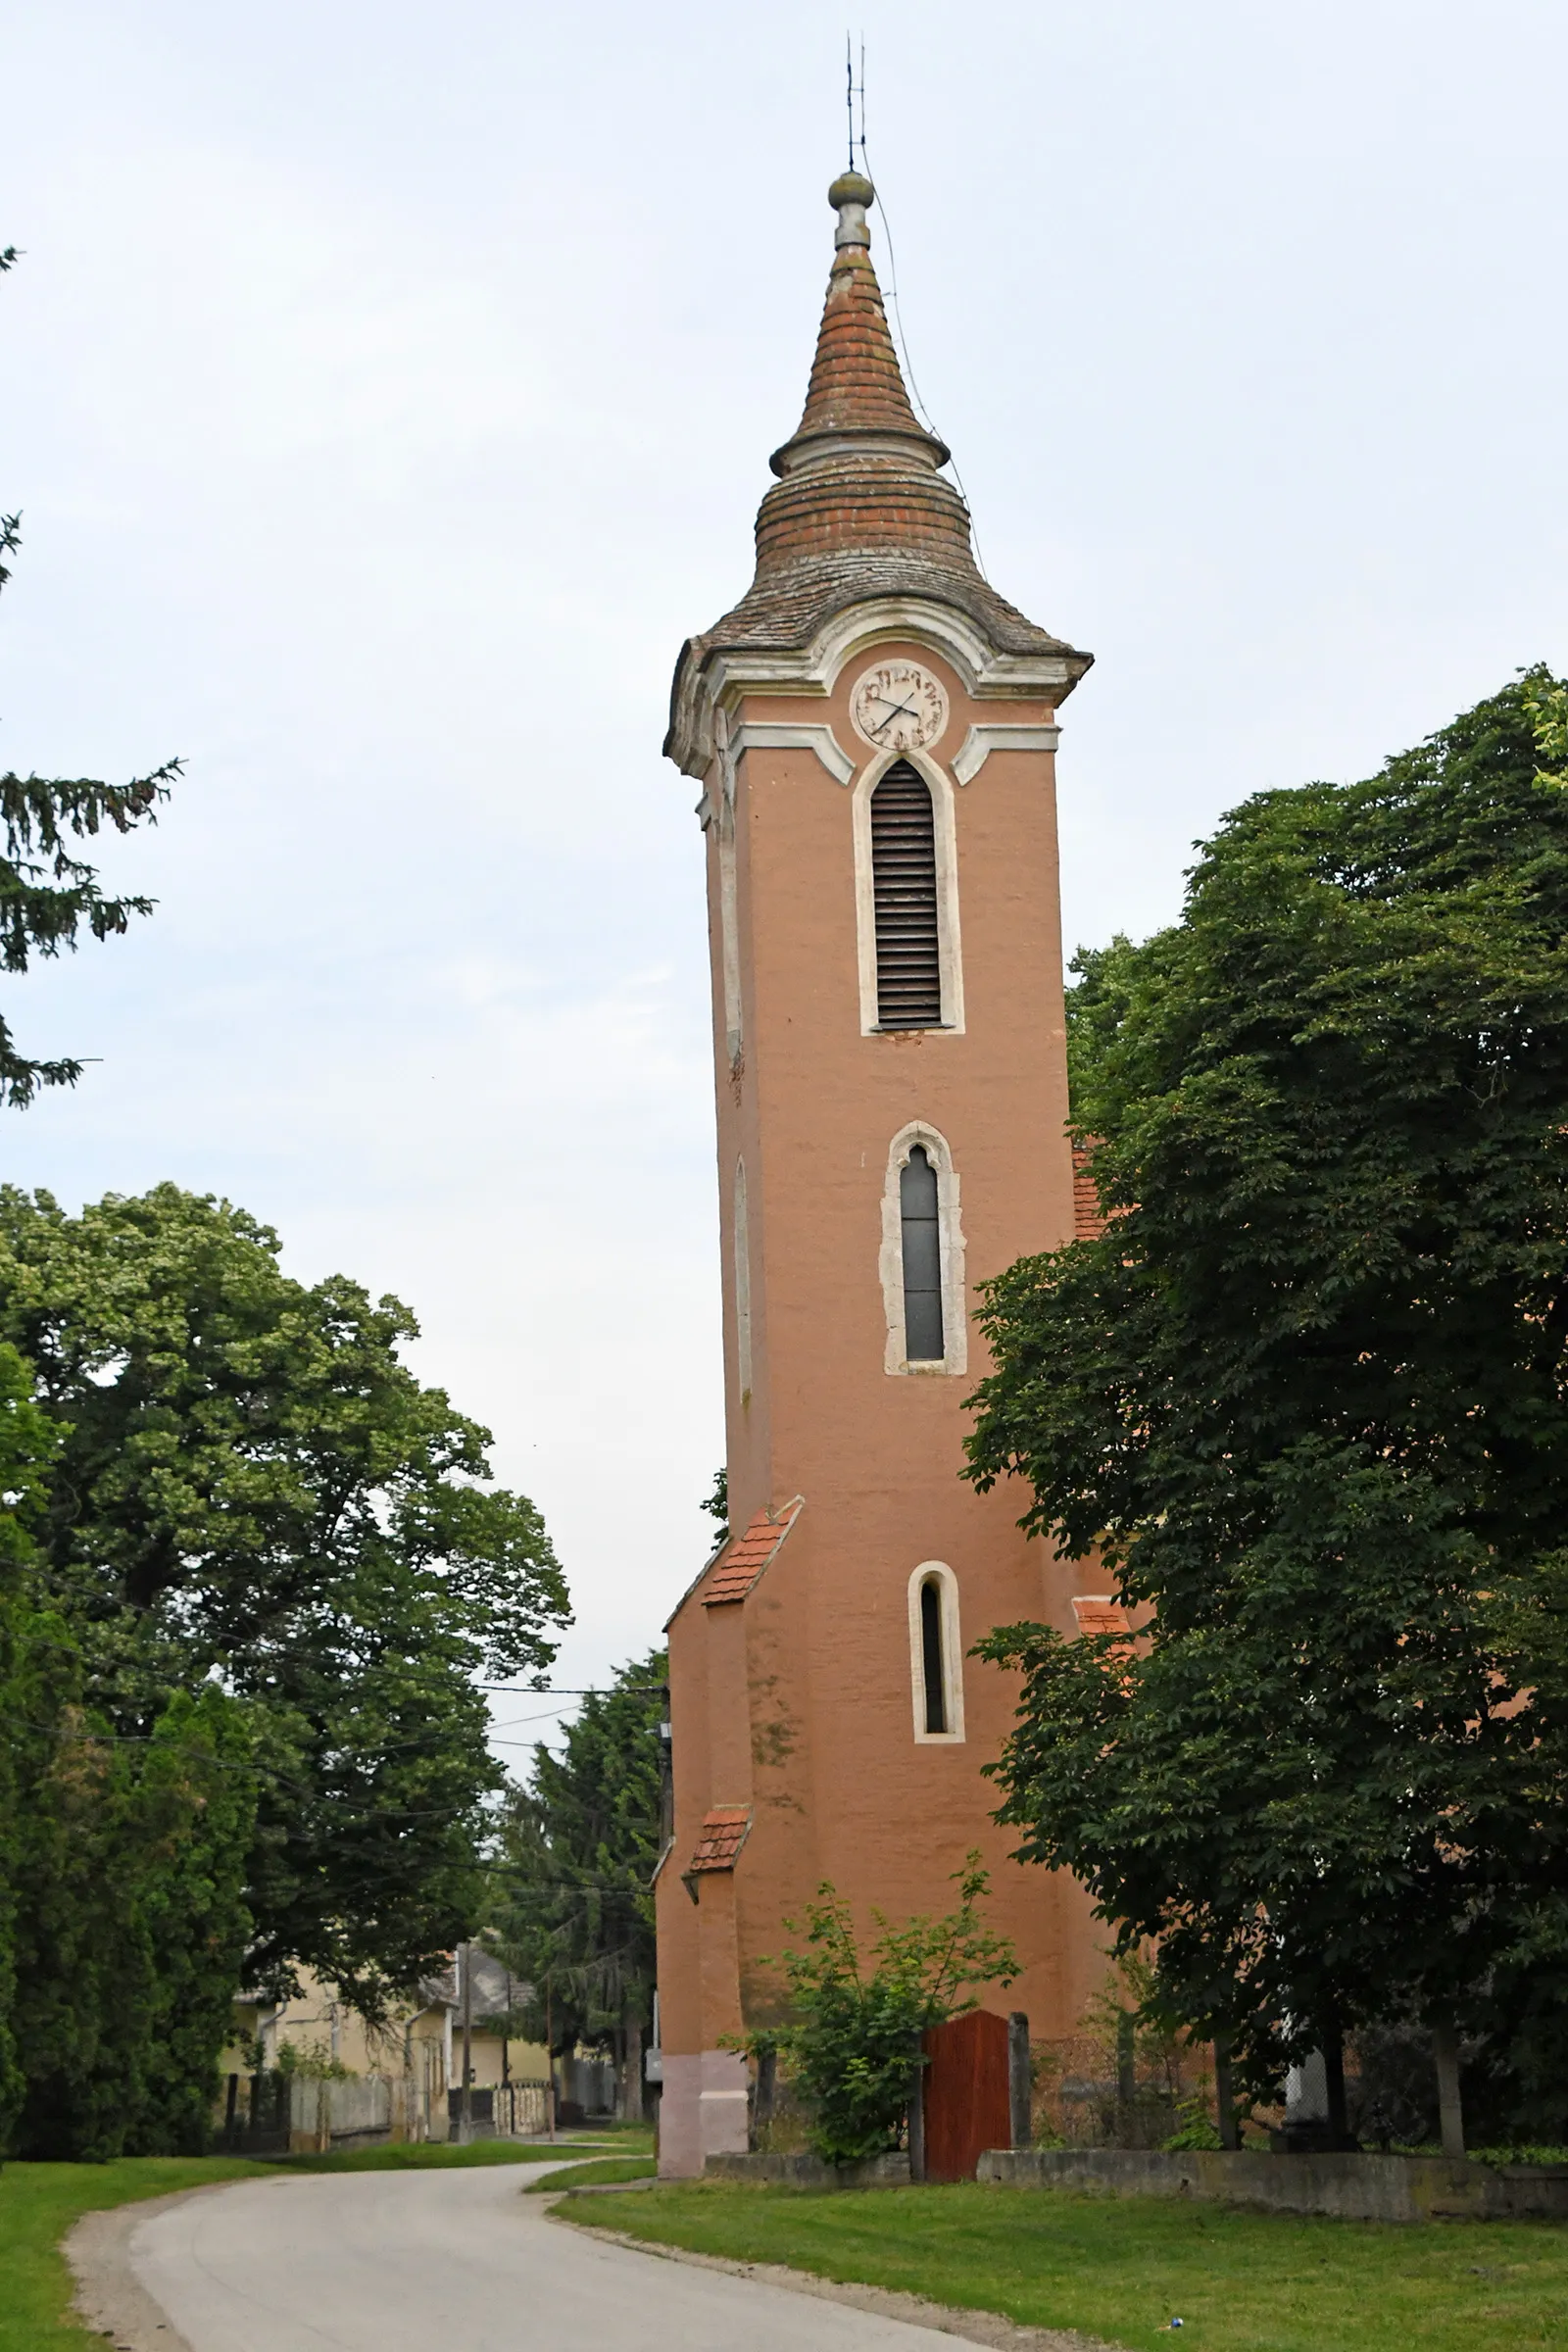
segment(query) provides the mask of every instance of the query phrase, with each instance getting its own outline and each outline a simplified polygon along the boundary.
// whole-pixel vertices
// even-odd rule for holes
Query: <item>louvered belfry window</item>
[[[878,1025],[883,1029],[917,1029],[941,1026],[942,1012],[934,809],[930,786],[906,760],[893,764],[875,788],[870,801],[877,978]]]

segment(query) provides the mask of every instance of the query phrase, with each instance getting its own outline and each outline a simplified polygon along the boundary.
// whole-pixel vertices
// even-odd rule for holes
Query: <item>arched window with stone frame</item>
[[[958,1178],[947,1139],[930,1123],[916,1120],[900,1131],[891,1144],[884,1184],[879,1267],[886,1324],[885,1370],[891,1375],[957,1375],[967,1371],[967,1308]]]
[[[964,1740],[962,1653],[956,1576],[947,1563],[927,1560],[913,1571],[907,1587],[913,1733],[917,1743],[961,1743]]]

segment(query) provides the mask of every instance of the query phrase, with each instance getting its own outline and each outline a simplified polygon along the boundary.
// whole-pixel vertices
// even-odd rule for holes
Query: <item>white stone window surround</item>
[[[887,770],[902,760],[915,768],[931,790],[934,814],[939,954],[943,1031],[961,1035],[965,1026],[958,899],[955,787],[944,766],[921,752],[889,750],[872,758],[855,783],[852,806],[861,1035],[886,1035],[879,1022],[870,798]]]
[[[749,1406],[753,1382],[752,1288],[747,1176],[744,1157],[738,1157],[735,1165],[733,1202],[734,1288],[738,1392],[742,1408]]]
[[[927,1121],[912,1121],[897,1133],[890,1147],[882,1202],[882,1234],[879,1264],[887,1330],[884,1369],[891,1376],[937,1377],[963,1375],[967,1370],[967,1316],[964,1237],[961,1230],[959,1182],[947,1139]],[[901,1177],[915,1145],[922,1146],[937,1176],[940,1260],[945,1352],[942,1361],[908,1361],[906,1342]]]
[[[732,1077],[738,1073],[744,1054],[737,892],[737,861],[735,833],[736,757],[725,712],[715,712],[718,793],[716,810],[716,843],[719,876],[719,906],[722,996],[727,1056]]]
[[[924,1561],[912,1572],[907,1586],[913,1737],[919,1744],[960,1744],[965,1740],[961,1642],[957,1581],[951,1567],[940,1561]],[[939,1595],[945,1718],[949,1728],[941,1733],[927,1731],[921,1594],[927,1584],[936,1587]]]

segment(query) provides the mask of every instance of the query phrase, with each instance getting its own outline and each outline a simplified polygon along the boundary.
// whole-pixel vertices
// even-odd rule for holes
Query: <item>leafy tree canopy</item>
[[[1134,1654],[1110,1638],[1068,1644],[1038,1626],[994,1636],[988,1653],[1027,1676],[1019,1726],[1000,1768],[1005,1807],[1032,1856],[1078,1870],[1126,1939],[1158,1935],[1162,1984],[1180,2015],[1233,2031],[1264,2069],[1295,2043],[1396,2005],[1480,2022],[1516,1966],[1561,1971],[1563,1956],[1562,1535],[1568,1491],[1568,689],[1538,668],[1360,784],[1262,793],[1233,812],[1199,857],[1181,922],[1146,943],[1080,956],[1071,1016],[1073,1108],[1110,1222],[1103,1237],[1019,1263],[988,1288],[985,1316],[996,1367],[980,1390],[969,1475],[982,1487],[1015,1474],[1032,1489],[1025,1523],[1080,1559],[1099,1553],[1146,1623]]]
[[[97,836],[106,826],[123,834],[143,819],[156,822],[156,808],[182,767],[178,759],[125,785],[0,773],[0,971],[24,973],[33,956],[51,956],[75,946],[83,929],[99,941],[127,930],[130,915],[150,913],[153,902],[141,896],[112,897],[101,889],[95,869],[74,855],[70,843]],[[33,1059],[20,1054],[9,1025],[0,1017],[0,1105],[25,1106],[41,1088],[77,1082],[83,1065],[77,1058]],[[0,589],[12,575],[3,559],[20,547],[20,514],[0,514]],[[15,247],[0,248],[0,273],[10,269],[19,257]]]
[[[0,1193],[0,1331],[33,1365],[38,1399],[61,1433],[39,1524],[38,1592],[82,1653],[87,1697],[122,1738],[148,1734],[174,1689],[199,1689],[209,1678],[251,1709],[261,1803],[245,1891],[255,1921],[251,1967],[259,1984],[283,1986],[297,1962],[313,1966],[371,2011],[465,1933],[477,1905],[476,1849],[495,1774],[476,1676],[541,1678],[567,1611],[564,1582],[535,1507],[489,1485],[488,1434],[406,1369],[398,1350],[417,1330],[406,1308],[337,1276],[308,1287],[280,1272],[275,1236],[240,1210],[165,1185],[138,1199],[110,1198],[71,1217],[46,1194]]]

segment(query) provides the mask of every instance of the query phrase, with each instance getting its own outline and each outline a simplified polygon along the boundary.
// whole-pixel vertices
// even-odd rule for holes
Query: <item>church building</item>
[[[662,2061],[662,2171],[677,2178],[748,2143],[747,2064],[724,2041],[781,2014],[773,1956],[824,1880],[852,1901],[858,1927],[952,1909],[964,1855],[978,1846],[993,1879],[988,1920],[1016,1942],[1022,1977],[984,2005],[1027,2011],[1035,2036],[1069,2034],[1105,1969],[1084,1892],[1061,1876],[1012,1864],[982,1765],[996,1757],[1011,1724],[1017,1680],[965,1654],[990,1628],[1028,1617],[1071,1631],[1092,1619],[1082,1569],[1018,1532],[1019,1494],[978,1494],[961,1479],[966,1398],[986,1370],[975,1285],[1075,1232],[1064,1039],[1054,781],[1057,712],[1092,661],[1004,601],[979,570],[947,449],[911,412],[870,257],[871,182],[850,171],[828,190],[837,224],[827,296],[801,424],[776,452],[756,526],[756,578],[738,606],[680,652],[665,752],[698,784],[708,862],[722,1252],[730,1536],[669,1620],[674,1832],[657,1885]]]

